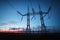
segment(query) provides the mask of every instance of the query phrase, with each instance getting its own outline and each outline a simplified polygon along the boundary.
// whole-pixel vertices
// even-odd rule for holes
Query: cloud
[[[0,29],[7,29],[11,27],[18,27],[20,26],[16,24],[20,24],[16,21],[11,21],[4,23],[0,23]],[[13,24],[14,24],[14,25],[13,26]]]
[[[9,21],[8,24],[17,24],[19,22],[15,21]]]
[[[0,23],[0,26],[11,24],[17,24],[19,22],[15,21],[10,21],[6,23]]]
[[[9,24],[6,23],[0,23],[0,26],[7,25]]]
[[[25,28],[26,25],[22,24],[24,25],[21,24],[17,21],[9,21],[5,23],[0,23],[0,29],[4,29],[15,28]]]
[[[19,22],[15,21],[11,21],[4,23],[0,23],[0,26],[3,26],[11,24],[17,24]]]

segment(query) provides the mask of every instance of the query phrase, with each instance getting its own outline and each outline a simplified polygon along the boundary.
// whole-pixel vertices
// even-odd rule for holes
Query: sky
[[[26,28],[27,25],[27,16],[24,16],[22,21],[21,21],[21,18],[22,16],[17,13],[17,9],[20,13],[25,14],[28,12],[27,8],[29,4],[29,12],[32,13],[32,7],[34,8],[35,12],[39,12],[39,8],[38,8],[38,1],[39,1],[41,8],[42,12],[47,12],[49,7],[51,5],[52,7],[51,10],[50,9],[49,16],[48,15],[48,14],[44,17],[44,22],[47,27],[48,28],[50,29],[50,28],[52,29],[55,28],[56,30],[60,30],[60,8],[59,8],[60,7],[60,1],[59,0],[54,0],[54,3],[52,5],[51,2],[52,0],[0,0],[0,29],[9,29],[11,27],[19,28],[20,27],[20,28]],[[41,26],[41,23],[40,23],[41,21],[40,21],[40,16],[39,15],[35,15],[36,18],[36,20],[33,19],[33,20],[30,20],[30,26],[31,26],[31,28],[34,28],[35,27],[35,28],[38,28],[38,26]],[[30,19],[32,18],[32,16],[30,16]],[[31,6],[31,3],[32,3],[32,6]],[[50,16],[50,18],[48,18]],[[12,4],[10,5],[10,4]],[[13,5],[11,6],[11,5]],[[9,3],[10,3],[10,4]]]

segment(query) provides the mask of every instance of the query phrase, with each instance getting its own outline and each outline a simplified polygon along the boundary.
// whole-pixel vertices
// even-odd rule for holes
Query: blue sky
[[[5,29],[4,28],[8,29],[10,27],[19,27],[26,28],[27,22],[27,18],[28,17],[24,16],[22,21],[21,23],[21,18],[22,16],[18,14],[16,10],[17,10],[23,14],[27,13],[27,5],[29,5],[30,12],[32,12],[30,1],[32,1],[31,4],[32,2],[32,6],[35,10],[37,13],[39,11],[38,4],[38,0],[9,0],[9,1],[14,7],[14,8],[10,6],[7,0],[0,0],[0,28],[1,28]],[[60,17],[60,10],[59,12],[60,8],[59,9],[60,5],[60,1],[59,0],[55,0],[54,3],[53,5],[52,3],[52,8],[50,12],[49,13],[50,17],[52,18],[48,19],[48,15],[44,18],[45,22],[45,25],[50,27],[46,27],[48,28],[50,28],[56,27],[54,28],[58,29],[60,25],[60,21],[58,20],[60,20],[59,15]],[[46,12],[51,4],[51,0],[39,0],[41,6],[41,10],[44,12]],[[40,23],[40,19],[39,15],[34,16],[36,17],[36,20],[31,20],[33,21],[29,20],[31,21],[30,26],[31,24],[31,28],[39,26],[41,26]],[[32,17],[32,16],[31,15],[31,17]],[[53,26],[54,27],[52,27],[52,26]]]

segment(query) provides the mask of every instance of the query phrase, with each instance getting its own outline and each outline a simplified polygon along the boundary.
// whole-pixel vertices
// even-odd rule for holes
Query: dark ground
[[[39,33],[35,34],[31,33],[0,33],[0,39],[6,39],[10,40],[15,39],[13,40],[25,39],[23,40],[27,39],[31,39],[35,40],[36,38],[36,40],[41,39],[50,39],[55,38],[53,39],[57,38],[60,38],[60,33]]]

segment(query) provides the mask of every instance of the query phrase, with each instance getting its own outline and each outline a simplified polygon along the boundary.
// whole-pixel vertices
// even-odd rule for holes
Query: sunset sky
[[[39,8],[38,8],[38,0],[9,0],[9,2],[7,0],[0,0],[0,29],[9,29],[11,27],[19,28],[20,26],[21,28],[26,28],[26,25],[27,25],[27,17],[25,16],[23,17],[23,20],[21,21],[21,18],[23,16],[19,15],[16,10],[17,10],[23,14],[26,14],[28,10],[27,10],[27,6],[29,5],[29,8],[30,10],[29,11],[32,13],[31,4],[32,3],[32,7],[35,9],[35,12],[38,12],[39,11]],[[52,8],[51,11],[49,12],[49,15],[50,15],[50,19],[48,19],[48,15],[44,19],[45,20],[45,24],[47,26],[50,26],[46,28],[56,28],[56,29],[60,29],[60,19],[59,16],[60,16],[60,8],[59,8],[60,7],[60,1],[59,0],[55,0],[54,3],[52,4]],[[41,9],[43,12],[47,12],[50,5],[51,5],[51,2],[52,0],[39,0],[41,6]],[[34,16],[36,17],[36,20],[33,19],[33,20],[30,20],[31,23],[30,23],[30,25],[32,29],[33,27],[42,26],[40,25],[40,18],[39,15]],[[12,7],[11,5],[9,5],[9,2],[15,7]],[[32,18],[32,15],[31,18]]]

